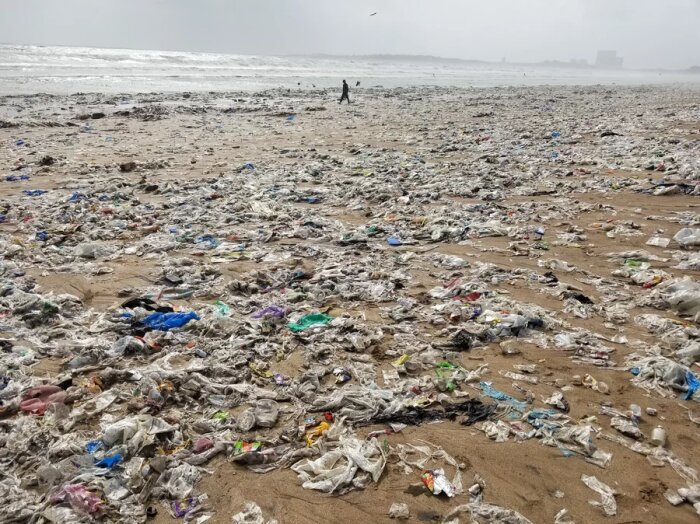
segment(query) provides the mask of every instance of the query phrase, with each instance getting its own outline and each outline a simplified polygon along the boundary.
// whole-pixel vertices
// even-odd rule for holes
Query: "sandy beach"
[[[647,244],[651,237],[671,239],[683,228],[697,228],[700,130],[698,87],[562,87],[474,88],[351,89],[351,105],[338,105],[339,92],[328,90],[278,90],[249,93],[187,93],[39,95],[0,98],[1,242],[4,285],[58,304],[59,314],[30,324],[3,301],[2,338],[32,352],[19,366],[6,351],[2,370],[10,380],[2,406],[11,406],[29,386],[62,384],[69,411],[42,424],[20,409],[4,409],[0,445],[5,472],[23,482],[14,502],[41,513],[59,482],[35,477],[44,460],[38,450],[69,437],[79,447],[50,461],[69,460],[113,423],[135,414],[150,414],[177,428],[182,440],[158,451],[124,452],[122,480],[163,455],[171,469],[192,455],[192,444],[204,437],[216,442],[262,439],[265,449],[285,445],[320,456],[334,447],[331,438],[308,448],[303,437],[315,402],[348,388],[390,391],[394,399],[428,409],[473,399],[500,406],[495,416],[467,425],[445,416],[375,437],[388,455],[379,481],[338,496],[304,488],[290,461],[259,474],[232,460],[229,447],[199,465],[201,477],[187,497],[205,494],[191,518],[211,513],[211,523],[227,523],[252,500],[267,518],[284,523],[392,522],[387,513],[394,502],[408,504],[411,522],[442,522],[456,507],[476,501],[466,489],[481,482],[478,501],[515,511],[533,523],[552,523],[563,508],[575,523],[692,523],[699,518],[691,503],[670,504],[664,494],[694,483],[669,463],[658,463],[620,443],[607,408],[627,413],[633,403],[641,407],[638,441],[647,444],[659,424],[667,431],[666,450],[688,468],[698,470],[700,392],[688,401],[671,388],[645,389],[633,381],[634,356],[662,355],[678,362],[675,352],[698,339],[695,318],[668,305],[662,286],[681,278],[699,279],[697,246]],[[150,345],[145,353],[114,355],[116,340],[137,332],[113,319],[128,298],[148,296],[179,311],[195,311],[200,319],[178,330],[138,332]],[[460,467],[432,458],[429,468],[443,467],[451,480],[459,468],[464,490],[453,498],[428,492],[418,468],[406,468],[397,454],[398,446],[425,442],[442,448]],[[129,488],[129,498],[110,500],[102,487],[106,522],[142,522],[147,505],[158,509],[153,522],[179,522],[168,513],[174,499],[151,469],[155,490],[136,504],[142,485]],[[604,468],[552,442],[527,413],[534,409],[558,411],[553,424],[589,427],[595,448],[613,455]],[[273,425],[242,431],[237,421],[261,398],[275,399],[280,411]],[[616,492],[614,517],[588,502],[601,497],[582,482],[582,475],[593,475]],[[336,414],[333,424],[360,440],[389,427],[387,423],[344,421]],[[109,390],[117,394],[108,408],[64,427],[75,410]],[[335,319],[327,326],[295,334],[285,324],[317,311]],[[255,311],[273,304],[286,308],[286,321],[268,324],[251,318]],[[485,393],[483,381],[529,407],[519,414]],[[527,325],[493,334],[512,312],[527,319]],[[188,384],[194,379],[221,385],[197,396]],[[487,434],[499,424],[511,429],[504,443]],[[556,392],[566,398],[565,410],[544,402]],[[444,378],[457,369],[476,373],[476,379]],[[154,383],[165,398],[155,404],[146,401]],[[43,435],[33,444],[8,443],[34,433]],[[350,380],[336,383],[334,368],[347,369]],[[454,342],[460,332],[470,333],[469,348]],[[226,425],[210,422],[223,411]],[[224,405],[208,396],[226,396]]]

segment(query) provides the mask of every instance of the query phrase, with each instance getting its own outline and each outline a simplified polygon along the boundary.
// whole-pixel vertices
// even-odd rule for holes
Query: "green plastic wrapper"
[[[315,325],[327,324],[329,322],[333,319],[333,317],[320,313],[315,313],[306,315],[300,319],[297,323],[289,323],[287,327],[294,332],[300,332],[305,330]]]

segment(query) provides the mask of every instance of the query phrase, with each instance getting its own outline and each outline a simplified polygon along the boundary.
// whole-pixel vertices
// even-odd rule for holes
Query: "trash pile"
[[[396,115],[375,106],[344,108],[336,117],[367,124],[373,117],[386,124],[381,140],[397,146],[270,146],[259,157],[233,163],[213,145],[228,134],[254,129],[270,140],[285,134],[320,132],[323,111],[291,112],[284,108],[323,105],[324,92],[270,92],[229,103],[220,95],[142,97],[128,110],[108,96],[78,95],[65,99],[108,114],[62,139],[64,128],[37,128],[20,139],[18,126],[2,130],[4,187],[0,220],[0,313],[0,522],[144,522],[161,512],[196,524],[221,516],[201,482],[222,464],[263,474],[289,468],[303,489],[336,496],[378,485],[390,474],[445,502],[439,518],[447,522],[535,522],[490,494],[487,467],[475,471],[464,459],[472,445],[532,450],[556,468],[571,467],[598,515],[617,516],[615,456],[629,451],[678,476],[663,497],[680,511],[690,504],[700,513],[700,487],[691,438],[674,441],[680,411],[696,433],[699,380],[700,221],[688,202],[700,191],[699,138],[647,140],[633,123],[614,118],[627,102],[649,96],[661,104],[666,92],[624,88],[508,89],[484,92],[416,89],[364,91],[365,98],[383,96]],[[443,113],[453,104],[469,111],[470,123],[422,125],[433,104]],[[237,509],[232,522],[275,522],[261,499]],[[611,114],[582,122],[562,103],[607,105],[619,104]],[[660,133],[674,121],[696,115],[683,93],[675,95],[674,116],[654,120]],[[412,519],[419,503],[405,497],[386,506],[391,519]],[[155,161],[127,136],[129,127],[151,130],[144,140],[159,153]],[[107,142],[110,157],[81,163],[66,152],[83,146],[99,158]],[[455,443],[428,437],[444,424],[460,432]],[[51,114],[47,100],[23,98],[24,110]],[[555,523],[583,520],[558,504]],[[183,122],[213,146],[188,143]],[[660,198],[679,203],[675,211],[656,206]],[[195,173],[185,170],[199,162],[207,165]],[[155,134],[160,124],[173,142]]]

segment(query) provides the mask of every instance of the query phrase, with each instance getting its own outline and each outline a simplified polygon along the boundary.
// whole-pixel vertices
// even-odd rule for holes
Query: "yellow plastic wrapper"
[[[323,421],[317,426],[306,433],[306,438],[307,446],[311,446],[315,442],[314,437],[318,438],[324,434],[330,427],[330,423]]]

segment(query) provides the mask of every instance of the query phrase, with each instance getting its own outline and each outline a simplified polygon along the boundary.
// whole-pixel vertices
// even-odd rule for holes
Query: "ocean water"
[[[280,57],[165,51],[5,45],[0,45],[0,95],[33,94],[37,93],[66,94],[78,92],[97,92],[120,93],[171,91],[248,91],[272,88],[288,88],[337,87],[343,78],[353,87],[358,80],[363,87],[383,86],[388,87],[433,85],[441,86],[478,87],[533,85],[640,85],[645,84],[700,83],[700,75],[630,71],[612,71],[495,64],[434,62],[423,61],[328,57]]]

